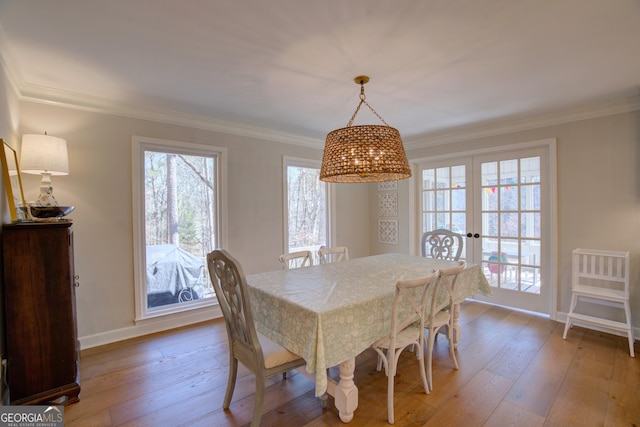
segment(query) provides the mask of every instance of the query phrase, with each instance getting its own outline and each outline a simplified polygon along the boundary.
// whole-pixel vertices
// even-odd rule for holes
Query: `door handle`
[[[474,238],[478,238],[481,236],[477,233],[473,234],[469,232],[465,235],[469,238],[474,237]]]

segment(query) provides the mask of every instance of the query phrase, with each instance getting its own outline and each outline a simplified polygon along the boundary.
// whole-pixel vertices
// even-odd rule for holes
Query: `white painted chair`
[[[230,361],[228,382],[222,409],[228,409],[233,395],[239,362],[248,368],[256,376],[256,395],[251,426],[256,427],[260,425],[264,397],[265,379],[281,373],[286,378],[286,372],[301,366],[305,365],[305,361],[299,356],[291,352],[256,332],[252,316],[246,279],[240,264],[224,250],[215,250],[207,256],[210,277],[225,320],[228,338]]]
[[[568,331],[574,323],[588,327],[602,328],[626,333],[629,343],[630,356],[634,358],[634,338],[629,299],[629,251],[613,251],[586,249],[573,249],[572,258],[572,299],[563,334],[563,339],[566,339]],[[599,304],[614,307],[624,312],[625,321],[621,321],[597,315],[595,311],[588,311],[588,304]],[[602,313],[601,309],[598,313]]]
[[[463,235],[444,229],[435,230],[423,233],[421,241],[421,256],[430,258],[457,261],[460,259],[462,253],[464,242]]]
[[[295,268],[299,268],[313,265],[312,252],[307,250],[302,251],[298,251],[280,255],[279,260],[281,263],[284,270],[287,270]]]
[[[348,249],[347,247],[328,247],[322,246],[318,251],[319,258],[320,260],[320,264],[324,264],[346,260],[349,260]]]
[[[425,393],[430,393],[427,381],[423,359],[425,312],[428,294],[432,295],[437,286],[438,272],[434,272],[434,274],[420,278],[404,280],[399,280],[396,284],[392,308],[390,333],[373,344],[372,348],[378,353],[378,363],[377,370],[380,371],[383,364],[388,378],[388,422],[394,425],[394,380],[397,364],[401,353],[405,348],[413,346],[416,348],[416,355],[419,360],[420,373]]]
[[[446,335],[449,342],[449,353],[454,365],[454,369],[459,369],[458,363],[455,352],[455,330],[453,324],[453,314],[455,283],[459,274],[463,271],[466,265],[465,261],[459,261],[457,266],[451,268],[439,270],[440,275],[438,280],[439,287],[446,286],[447,293],[447,297],[441,300],[433,299],[430,313],[425,323],[425,333],[427,336],[426,362],[427,368],[427,381],[430,390],[433,390],[432,369],[432,356],[434,343],[441,328],[446,327]]]

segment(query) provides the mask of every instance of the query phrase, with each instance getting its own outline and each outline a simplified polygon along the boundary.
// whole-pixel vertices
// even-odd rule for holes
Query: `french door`
[[[550,171],[549,146],[470,155],[436,160],[426,160],[418,164],[420,182],[419,193],[421,212],[419,219],[421,232],[444,228],[463,234],[465,238],[463,256],[468,262],[482,265],[483,271],[492,288],[493,295],[489,297],[478,295],[477,299],[493,303],[544,313],[550,313],[552,291],[550,284],[550,257],[552,244],[551,199],[553,179]]]

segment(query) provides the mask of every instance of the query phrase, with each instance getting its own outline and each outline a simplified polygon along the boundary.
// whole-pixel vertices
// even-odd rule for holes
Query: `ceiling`
[[[318,1],[282,0],[115,0],[105,1],[66,0],[0,0],[0,58],[22,98],[88,106],[108,106],[115,111],[144,111],[225,126],[267,130],[321,143],[329,130],[346,126],[358,103],[359,87],[352,79],[363,73],[372,78],[365,88],[367,102],[392,126],[398,128],[406,142],[472,128],[513,121],[639,96],[640,77],[640,0],[326,0]],[[376,117],[363,106],[354,124],[380,123]]]

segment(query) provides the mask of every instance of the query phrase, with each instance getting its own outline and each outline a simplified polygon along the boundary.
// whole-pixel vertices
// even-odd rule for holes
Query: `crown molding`
[[[322,149],[324,141],[307,137],[256,126],[175,111],[151,108],[115,102],[102,98],[41,87],[23,83],[20,93],[20,99],[26,101],[112,115],[134,118],[206,130],[239,136],[254,138],[318,149]]]
[[[640,95],[588,105],[573,109],[521,119],[494,123],[482,126],[470,126],[444,133],[430,136],[426,135],[404,143],[407,149],[417,149],[432,146],[465,141],[516,132],[562,124],[640,110]]]
[[[324,140],[282,132],[267,128],[174,111],[118,103],[97,97],[40,87],[34,85],[18,83],[22,80],[13,73],[8,72],[10,80],[20,100],[113,115],[135,118],[241,136],[318,149],[324,148]],[[481,125],[472,125],[441,134],[418,136],[404,143],[406,149],[410,150],[451,143],[459,142],[573,122],[640,110],[640,95],[616,100],[588,105],[573,109],[520,119]],[[2,61],[3,67],[7,63]]]

